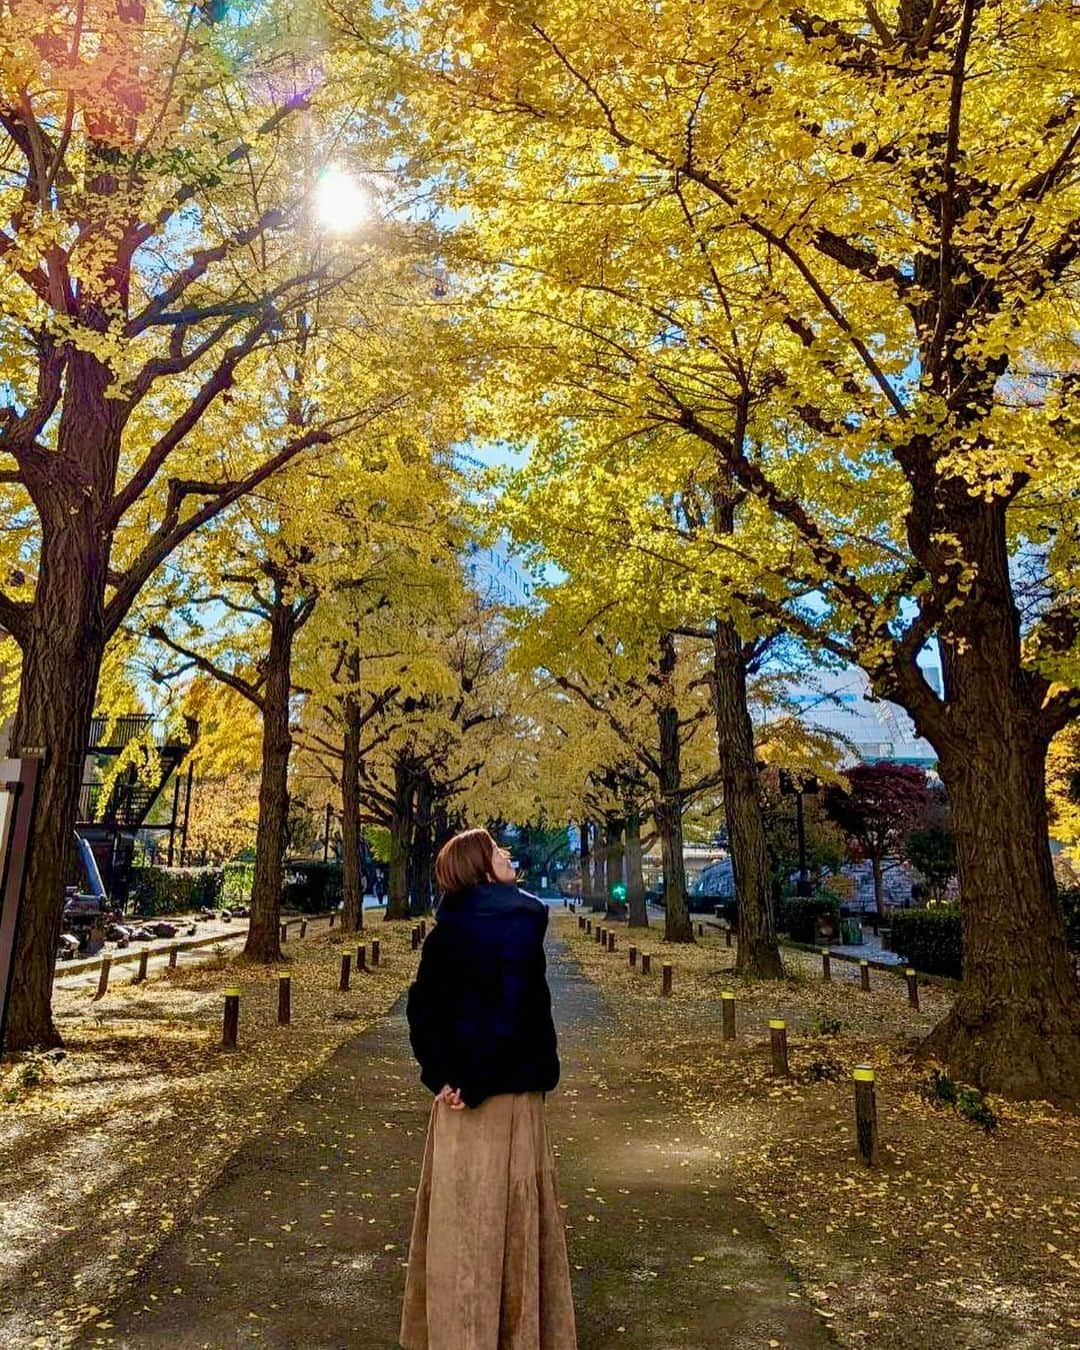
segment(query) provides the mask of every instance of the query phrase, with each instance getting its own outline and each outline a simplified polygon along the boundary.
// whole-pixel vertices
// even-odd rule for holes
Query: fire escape
[[[191,800],[192,776],[190,762],[186,778],[181,768],[198,735],[197,721],[187,718],[182,732],[168,729],[148,714],[128,714],[113,718],[96,715],[91,722],[84,775],[101,772],[135,740],[152,743],[159,765],[152,781],[147,781],[133,764],[108,787],[100,781],[84,781],[79,790],[76,829],[93,850],[106,887],[113,900],[121,904],[127,895],[128,879],[137,831],[168,832],[168,863],[173,862],[177,831],[185,835]],[[150,825],[149,816],[170,777],[174,781],[169,819]]]

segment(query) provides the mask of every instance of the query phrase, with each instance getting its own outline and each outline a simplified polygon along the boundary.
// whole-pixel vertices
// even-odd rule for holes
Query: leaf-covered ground
[[[783,985],[737,980],[731,972],[734,954],[710,928],[693,946],[663,943],[661,931],[615,926],[617,951],[610,954],[578,930],[576,917],[558,913],[553,920],[588,975],[599,983],[631,1046],[649,1040],[651,1064],[705,1135],[743,1196],[761,1213],[841,1344],[858,1347],[1007,1347],[1039,1350],[1080,1345],[1080,1131],[1078,1118],[1045,1105],[988,1101],[999,1122],[992,1133],[924,1095],[929,1066],[913,1063],[912,1044],[946,1012],[951,994],[943,986],[922,986],[919,1013],[910,1008],[902,978],[874,970],[869,995],[858,987],[858,967],[833,960],[831,983],[823,983],[820,957],[791,950],[784,954],[790,977]],[[867,1170],[856,1155],[851,1072],[856,1063],[874,1065],[883,1160],[879,1169]],[[792,1080],[772,1077],[768,1019],[786,1019]],[[720,1040],[720,990],[737,993],[738,1041],[725,1047]],[[628,967],[629,944],[652,953],[652,974]],[[660,997],[661,963],[673,964],[673,996]]]
[[[135,1277],[151,1252],[187,1215],[242,1142],[274,1115],[288,1095],[347,1039],[381,1016],[412,978],[417,958],[410,948],[411,921],[383,922],[381,911],[365,911],[364,942],[380,938],[381,966],[352,979],[349,993],[337,991],[342,945],[340,930],[311,929],[303,941],[291,930],[286,961],[274,969],[251,966],[235,953],[137,985],[121,974],[100,1001],[88,989],[58,993],[54,1011],[66,1045],[63,1059],[6,1062],[0,1072],[0,1345],[63,1347],[81,1326],[107,1328],[106,1308]],[[228,1053],[220,1048],[223,989],[242,988],[239,1049]],[[277,1026],[278,970],[292,976],[292,1025]]]

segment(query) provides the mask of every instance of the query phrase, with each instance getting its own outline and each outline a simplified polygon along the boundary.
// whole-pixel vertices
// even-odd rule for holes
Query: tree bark
[[[414,822],[411,847],[409,853],[409,877],[410,913],[417,917],[427,914],[430,909],[430,890],[432,833],[431,806],[433,793],[429,774],[423,773],[416,785],[414,800]]]
[[[104,642],[102,611],[104,565],[100,552],[82,537],[77,516],[66,530],[46,530],[37,584],[39,596],[23,648],[18,708],[12,732],[12,753],[38,748],[45,752],[29,846],[29,858],[5,1033],[5,1048],[16,1051],[62,1044],[51,1014],[52,987],[66,885],[71,879],[78,797]]]
[[[291,661],[297,618],[291,599],[284,594],[281,582],[275,581],[274,600],[270,607],[270,640],[267,655],[266,677],[262,697],[263,737],[255,865],[249,926],[244,952],[247,958],[264,964],[280,960],[280,909],[289,805],[288,772],[292,746],[290,727]]]
[[[385,920],[404,919],[409,917],[409,891],[408,858],[412,840],[413,820],[413,781],[407,765],[399,756],[394,761],[394,808],[390,825],[390,847],[388,897]]]
[[[623,856],[623,822],[610,818],[606,818],[604,824],[605,901],[605,908],[610,911],[615,887],[623,882],[624,861]]]
[[[659,735],[659,797],[655,813],[661,841],[665,883],[665,941],[694,942],[693,929],[687,904],[682,817],[681,751],[679,729],[679,717],[674,688],[677,653],[674,635],[666,633],[661,637],[659,666],[661,697],[658,715]]]
[[[717,619],[714,634],[713,692],[718,758],[723,780],[724,807],[732,860],[738,913],[739,935],[735,969],[741,973],[769,979],[783,978],[784,972],[776,935],[766,836],[755,757],[753,733],[747,698],[747,673],[741,638],[733,624]]]
[[[362,728],[362,708],[353,694],[348,694],[343,701],[344,726],[341,795],[342,799],[343,897],[342,929],[349,933],[363,930],[363,909],[364,879],[362,867],[360,825],[360,752]]]
[[[1080,1025],[1076,981],[1053,877],[1045,789],[1045,743],[1024,732],[1022,721],[1013,725],[1011,738],[972,737],[961,753],[944,753],[939,764],[951,805],[962,900],[964,956],[962,987],[950,1013],[924,1043],[923,1052],[943,1061],[956,1078],[1018,1098],[1043,1098],[1074,1103],[1080,1099]]]
[[[602,912],[605,908],[605,889],[606,867],[602,823],[596,820],[592,826],[593,839],[592,860],[592,870],[590,880],[590,905],[593,912]]]
[[[642,864],[641,820],[639,815],[635,813],[628,816],[626,824],[626,856],[627,878],[628,922],[631,927],[648,927],[648,918],[646,906]]]
[[[1045,781],[1045,758],[1053,729],[1042,718],[1045,683],[1022,663],[1019,616],[1012,593],[1004,503],[974,498],[964,483],[957,483],[945,517],[973,574],[973,584],[942,626],[941,641],[945,702],[930,702],[909,673],[896,692],[907,704],[920,732],[934,743],[951,808],[963,913],[964,965],[961,989],[950,1013],[924,1043],[924,1051],[943,1061],[955,1077],[1015,1097],[1080,1102],[1080,993],[1067,946],[1051,861]],[[943,508],[940,499],[928,505],[925,496],[915,498],[908,529],[917,557],[928,551]]]
[[[876,911],[880,918],[886,918],[882,858],[876,851],[871,858],[872,873]]]
[[[590,826],[587,818],[582,818],[579,827],[579,861],[581,881],[580,886],[581,897],[583,902],[587,902],[591,895],[591,865]]]

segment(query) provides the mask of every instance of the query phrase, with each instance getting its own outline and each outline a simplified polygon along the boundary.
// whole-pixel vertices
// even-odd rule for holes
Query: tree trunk
[[[580,886],[581,900],[586,903],[589,899],[591,892],[591,864],[590,831],[588,818],[583,818],[579,826],[579,861],[581,881]]]
[[[431,810],[432,788],[430,777],[424,772],[416,786],[412,844],[409,855],[409,875],[410,913],[414,916],[426,915],[430,909],[430,891],[432,832]]]
[[[342,930],[346,932],[362,931],[364,883],[361,852],[359,771],[362,724],[362,709],[354,695],[348,694],[343,701],[344,726],[341,793],[342,800],[343,896]]]
[[[29,845],[29,859],[7,1017],[5,1047],[10,1050],[57,1046],[62,1042],[51,1016],[52,988],[66,886],[72,878],[77,805],[104,642],[102,614],[103,568],[86,562],[94,556],[87,541],[79,542],[74,521],[69,532],[47,533],[37,584],[38,599],[23,649],[18,708],[12,732],[12,753],[39,748],[45,752]]]
[[[615,887],[623,883],[623,822],[608,817],[604,823],[605,900],[605,907],[610,913]]]
[[[592,826],[593,839],[592,860],[592,870],[590,880],[590,905],[593,912],[602,912],[605,908],[605,890],[606,868],[602,824],[596,820]]]
[[[902,672],[896,696],[907,699],[918,730],[934,744],[951,807],[963,914],[964,966],[961,990],[950,1013],[925,1042],[925,1050],[943,1061],[953,1075],[982,1088],[1024,1098],[1080,1102],[1080,992],[1067,948],[1062,911],[1057,898],[1049,845],[1045,776],[1046,754],[1052,731],[1041,710],[1047,684],[1023,666],[1019,616],[1011,586],[1005,503],[973,497],[966,483],[938,485],[935,494],[916,495],[909,518],[909,535],[915,555],[933,564],[934,531],[946,520],[974,580],[959,604],[950,609],[940,632],[945,705],[926,697],[925,687]]]
[[[635,813],[628,816],[626,824],[626,856],[627,878],[628,922],[631,927],[648,927],[648,922],[642,866],[641,818]]]
[[[963,917],[964,964],[961,990],[951,1012],[924,1043],[924,1051],[943,1061],[956,1078],[1019,1098],[1045,1098],[1074,1103],[1080,1099],[1080,1016],[1077,986],[1052,870],[1045,789],[1045,742],[1033,738],[1018,721],[1008,737],[970,736],[956,753],[944,752],[939,767],[949,795],[956,844]]]
[[[249,927],[244,953],[247,958],[264,964],[280,960],[280,917],[283,865],[288,823],[288,771],[292,745],[290,727],[291,659],[297,618],[291,601],[282,596],[280,584],[275,582],[275,599],[270,608],[270,640],[267,658],[267,673],[262,698],[263,738],[255,864]]]
[[[385,920],[405,919],[409,917],[409,888],[408,859],[412,840],[413,820],[412,806],[413,794],[412,778],[407,765],[398,757],[394,764],[395,785],[393,814],[390,825],[390,845],[388,898]]]
[[[655,814],[661,841],[665,883],[665,941],[694,942],[693,928],[688,911],[683,847],[681,763],[678,708],[675,700],[674,683],[677,655],[675,640],[673,634],[665,633],[661,639],[660,673],[662,700],[658,716],[659,732],[659,797]]]
[[[878,916],[882,919],[886,918],[882,860],[881,856],[875,852],[871,860],[875,905]]]
[[[37,456],[26,466],[25,475],[40,517],[41,537],[33,602],[18,638],[22,656],[18,705],[10,740],[14,751],[40,749],[44,756],[33,823],[28,843],[29,856],[7,1015],[5,1046],[12,1051],[61,1044],[51,1013],[52,986],[65,894],[73,869],[75,823],[99,672],[107,638],[104,603],[111,538],[100,526],[99,515],[114,491],[124,412],[122,401],[105,397],[114,372],[91,352],[72,349],[68,354],[56,452]],[[90,305],[82,316],[83,325],[105,331],[106,317]]]
[[[740,973],[771,979],[782,978],[784,973],[776,933],[766,836],[754,750],[753,729],[747,701],[747,674],[741,638],[733,624],[717,619],[714,637],[713,692],[718,758],[723,780],[724,807],[732,860],[738,915],[738,943],[735,969]]]

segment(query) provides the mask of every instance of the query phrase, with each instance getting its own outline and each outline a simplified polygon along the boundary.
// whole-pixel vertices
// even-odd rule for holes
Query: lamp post
[[[810,776],[805,778],[797,777],[787,770],[780,770],[780,790],[782,795],[794,795],[796,800],[796,826],[799,862],[799,872],[796,884],[796,896],[807,897],[813,893],[809,875],[806,841],[804,806],[803,801],[804,795],[816,795],[818,791],[818,782],[816,777]]]

